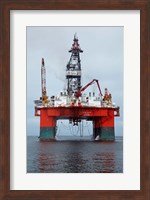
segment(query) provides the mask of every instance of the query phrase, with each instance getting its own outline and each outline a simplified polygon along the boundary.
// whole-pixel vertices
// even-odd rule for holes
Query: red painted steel
[[[40,112],[40,117],[41,115],[40,120],[40,127],[55,127],[56,125],[56,121],[55,117],[49,117],[48,114],[47,109],[41,109]]]
[[[104,117],[105,116],[95,118],[94,122],[94,126],[95,128],[104,127],[114,127],[114,111],[112,110],[108,110],[108,116]]]
[[[95,82],[97,83],[97,86],[99,90],[101,97],[102,95],[102,94],[98,80],[94,79],[92,81],[82,88],[80,89],[82,90],[80,90],[75,93],[75,97],[78,98],[82,95],[82,92]]]
[[[89,117],[104,116],[108,116],[108,109],[97,108],[93,107],[87,107],[89,108],[83,107],[50,107],[52,108],[47,108],[48,116],[61,117],[61,116],[64,117]]]
[[[101,108],[93,107],[81,107],[76,106],[72,107],[52,107],[36,108],[35,111],[35,116],[40,116],[40,127],[55,127],[56,125],[56,120],[59,119],[68,119],[72,118],[81,119],[89,119],[94,121],[94,126],[95,128],[102,127],[114,127],[114,117],[117,116],[118,116],[118,112],[117,108],[105,108],[99,107]]]

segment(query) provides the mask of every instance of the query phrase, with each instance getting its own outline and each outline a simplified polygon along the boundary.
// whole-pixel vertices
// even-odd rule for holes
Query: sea
[[[88,136],[77,137],[73,136],[58,136],[57,141],[49,142],[40,142],[37,136],[27,136],[27,173],[123,173],[123,136],[116,136],[115,142],[100,142],[94,141]]]

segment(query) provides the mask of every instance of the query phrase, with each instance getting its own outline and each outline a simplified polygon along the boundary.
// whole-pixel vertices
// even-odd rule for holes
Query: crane
[[[75,92],[75,97],[78,98],[79,98],[84,90],[95,82],[96,82],[101,96],[103,96],[101,91],[99,83],[97,79],[94,79],[86,85],[78,91]]]
[[[42,58],[41,69],[41,84],[42,94],[42,98],[47,95],[46,88],[46,70],[45,65],[44,58]]]
[[[47,105],[45,104],[48,103],[48,98],[46,88],[46,70],[45,65],[44,58],[42,58],[41,69],[41,84],[42,94],[42,98],[41,98],[43,102],[43,105]]]

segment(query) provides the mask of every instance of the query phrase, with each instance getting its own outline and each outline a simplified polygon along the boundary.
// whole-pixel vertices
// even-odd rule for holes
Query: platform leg
[[[40,134],[39,139],[42,141],[47,140],[47,141],[51,140],[55,140],[56,132],[56,128],[54,127],[40,127]]]
[[[93,128],[93,135],[94,139],[101,141],[114,141],[115,139],[114,121],[114,114],[113,110],[109,110],[111,111],[108,111],[108,116],[101,117],[97,117],[94,121]]]
[[[55,140],[56,132],[56,119],[54,117],[50,117],[47,115],[47,111],[48,110],[44,109],[42,111],[41,109],[40,118],[40,135],[39,137],[40,141],[48,141]]]

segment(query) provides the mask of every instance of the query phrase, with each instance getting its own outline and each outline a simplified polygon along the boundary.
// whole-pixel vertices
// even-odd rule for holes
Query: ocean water
[[[38,137],[32,136],[27,136],[27,173],[123,173],[123,137],[116,137],[116,140],[113,142],[96,142],[92,141],[90,137],[76,137],[72,136],[70,137],[66,136],[62,137],[58,137],[58,142],[40,142]]]

